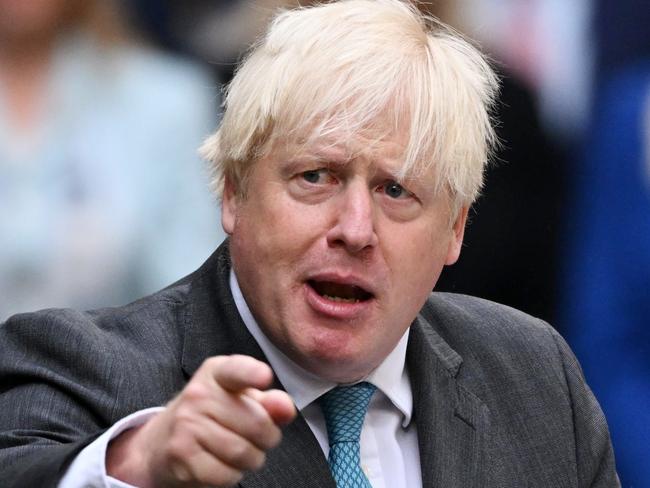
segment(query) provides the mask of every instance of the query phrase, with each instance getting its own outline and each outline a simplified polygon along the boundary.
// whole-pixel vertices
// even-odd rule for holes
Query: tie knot
[[[336,387],[323,395],[318,400],[324,415],[326,422],[330,446],[342,442],[359,442],[361,431],[368,406],[376,387],[369,383],[363,382],[354,385]]]

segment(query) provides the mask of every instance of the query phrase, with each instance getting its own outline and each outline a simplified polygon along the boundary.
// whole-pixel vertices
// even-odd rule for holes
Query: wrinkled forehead
[[[476,48],[449,29],[431,19],[423,19],[411,3],[395,1],[372,2],[352,1],[327,3],[320,7],[285,12],[276,18],[266,36],[249,53],[226,90],[225,107],[221,128],[204,153],[214,161],[218,188],[223,188],[224,174],[239,184],[253,165],[272,150],[290,141],[294,145],[311,147],[315,141],[334,139],[353,154],[393,136],[406,148],[398,181],[419,176],[432,171],[436,173],[434,193],[451,188],[454,195],[467,203],[474,200],[482,184],[482,172],[489,151],[496,141],[489,110],[496,96],[498,81],[488,62]]]
[[[308,159],[324,162],[330,160],[339,164],[361,159],[369,161],[380,161],[399,177],[415,177],[411,172],[403,172],[407,147],[411,136],[409,120],[404,109],[398,109],[388,104],[375,117],[362,120],[355,119],[353,115],[344,109],[315,117],[311,123],[299,123],[292,127],[276,127],[277,133],[272,137],[267,152],[274,152],[283,157]]]

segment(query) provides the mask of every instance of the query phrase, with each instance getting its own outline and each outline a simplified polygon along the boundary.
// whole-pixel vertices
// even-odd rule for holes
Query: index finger
[[[243,355],[232,355],[219,358],[220,359],[212,371],[212,376],[222,388],[232,392],[238,392],[247,388],[267,389],[271,384],[273,379],[273,373],[269,365],[252,357]]]

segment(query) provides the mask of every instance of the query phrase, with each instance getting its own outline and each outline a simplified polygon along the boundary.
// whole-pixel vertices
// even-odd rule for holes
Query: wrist
[[[153,482],[149,474],[148,463],[144,456],[145,450],[138,448],[138,441],[141,436],[143,426],[138,426],[124,431],[115,438],[111,440],[107,447],[105,464],[107,475],[117,480],[142,488],[148,488],[153,487]]]

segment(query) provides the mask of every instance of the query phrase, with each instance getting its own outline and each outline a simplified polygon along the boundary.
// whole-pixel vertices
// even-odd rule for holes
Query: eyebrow
[[[294,168],[302,164],[309,163],[323,164],[328,167],[337,166],[343,166],[347,164],[352,160],[345,151],[328,146],[323,148],[321,147],[315,149],[311,148],[307,148],[293,155],[289,156],[286,160],[288,168]]]
[[[332,144],[333,145],[321,146],[314,148],[309,148],[301,155],[298,157],[305,157],[309,159],[321,162],[325,162],[338,164],[343,163],[348,163],[351,159],[348,152]]]
[[[334,143],[328,144],[315,145],[315,147],[306,147],[294,155],[287,158],[285,171],[288,173],[294,172],[299,168],[301,164],[309,163],[322,164],[329,168],[340,168],[345,166],[354,160],[354,155]],[[375,172],[380,171],[390,175],[397,180],[399,169],[390,170],[381,164],[381,160],[372,160],[371,165],[375,168]]]

